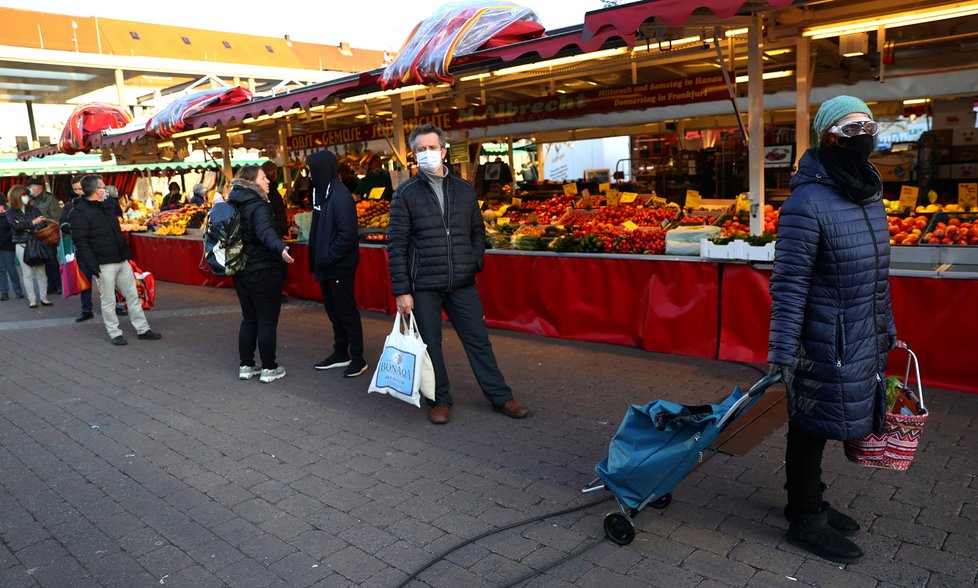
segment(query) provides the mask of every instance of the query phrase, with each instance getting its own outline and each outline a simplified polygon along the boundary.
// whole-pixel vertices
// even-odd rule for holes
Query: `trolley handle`
[[[747,392],[746,396],[753,398],[765,392],[767,389],[783,380],[783,373],[779,370],[771,374],[766,375],[753,385]]]
[[[782,381],[784,377],[780,370],[776,372],[766,375],[757,382],[744,394],[737,400],[716,424],[717,429],[723,429],[725,425],[747,405],[769,388]]]

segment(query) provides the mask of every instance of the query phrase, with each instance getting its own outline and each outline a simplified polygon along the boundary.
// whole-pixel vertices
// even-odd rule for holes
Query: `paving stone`
[[[289,555],[271,564],[268,568],[281,578],[287,581],[290,586],[303,587],[310,586],[320,581],[331,573],[327,566],[301,552]]]
[[[269,534],[263,534],[247,541],[240,545],[239,549],[254,560],[263,565],[267,566],[276,561],[286,556],[296,552],[296,548],[274,536]]]
[[[240,313],[232,290],[188,287],[160,282],[153,322],[168,336],[153,346],[48,345],[53,338],[105,337],[95,325],[74,325],[71,305],[56,306],[48,318],[27,320],[12,307],[0,305],[0,351],[6,359],[0,385],[0,586],[94,586],[126,588],[160,585],[290,587],[394,586],[436,554],[485,530],[589,501],[579,490],[591,481],[627,406],[661,396],[688,403],[714,402],[729,394],[730,383],[755,379],[752,366],[492,330],[499,363],[535,413],[523,422],[493,415],[479,392],[458,339],[446,332],[445,353],[457,399],[451,425],[432,428],[420,412],[363,392],[364,382],[329,377],[308,367],[322,354],[322,306],[297,300],[283,307],[279,345],[289,358],[290,377],[275,387],[237,381],[233,339]],[[783,492],[784,426],[744,456],[714,455],[677,485],[669,509],[645,509],[635,517],[636,539],[624,548],[605,541],[524,584],[531,587],[684,586],[847,586],[965,586],[978,579],[978,436],[978,395],[934,391],[928,428],[909,473],[852,467],[835,443],[822,463],[827,499],[859,520],[865,530],[856,539],[868,555],[860,564],[837,566],[784,543]],[[495,586],[549,564],[601,537],[610,502],[494,535],[457,550],[425,573],[417,586]],[[363,312],[367,347],[378,350],[391,326],[386,314]],[[49,359],[44,380],[32,374],[23,357],[41,352]],[[193,381],[174,377],[174,357]],[[19,558],[55,567],[27,570]]]

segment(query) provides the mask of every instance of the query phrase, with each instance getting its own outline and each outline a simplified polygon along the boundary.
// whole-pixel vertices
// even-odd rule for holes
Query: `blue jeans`
[[[0,250],[0,293],[9,294],[9,283],[13,284],[13,290],[17,296],[23,296],[20,273],[15,264],[15,251]]]

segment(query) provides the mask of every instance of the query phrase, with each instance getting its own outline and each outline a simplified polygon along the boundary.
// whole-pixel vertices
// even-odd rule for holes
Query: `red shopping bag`
[[[70,259],[60,266],[60,273],[63,297],[68,298],[91,288],[91,283],[81,271],[77,262],[72,255]]]
[[[134,261],[129,260],[136,281],[137,291],[143,310],[148,310],[153,308],[155,304],[155,279],[151,272],[144,272]],[[127,308],[126,302],[120,291],[116,290],[116,298],[118,303]]]

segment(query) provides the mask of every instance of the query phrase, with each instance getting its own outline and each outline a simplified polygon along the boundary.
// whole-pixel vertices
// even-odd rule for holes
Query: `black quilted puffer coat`
[[[436,196],[422,171],[397,188],[392,200],[388,232],[388,250],[392,291],[395,296],[420,291],[434,291],[447,292],[476,284],[475,276],[482,269],[486,244],[485,228],[474,189],[469,183],[449,173],[443,178],[444,212],[440,207]]]
[[[798,172],[791,180],[792,194],[781,208],[773,273],[770,284],[772,307],[768,363],[791,366],[786,379],[790,423],[812,435],[839,440],[862,437],[881,426],[885,400],[885,369],[889,338],[896,336],[891,307],[888,270],[890,255],[888,225],[884,207],[879,200],[862,206],[849,199],[827,173],[818,158],[818,149],[811,149],[800,159]]]

